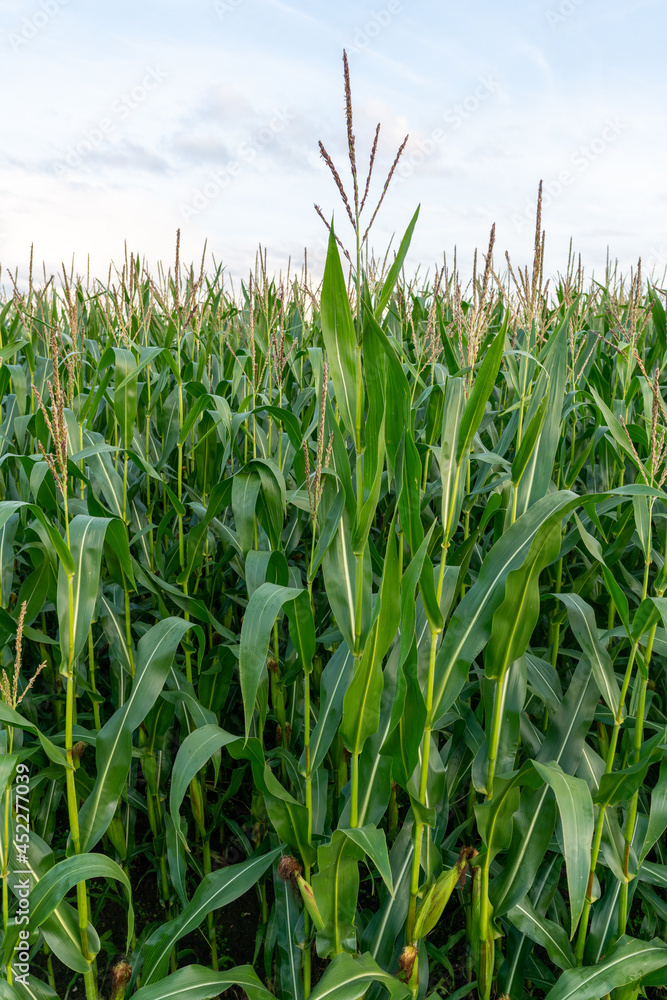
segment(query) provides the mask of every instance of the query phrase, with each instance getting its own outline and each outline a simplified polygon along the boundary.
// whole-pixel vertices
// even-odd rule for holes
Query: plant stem
[[[494,695],[494,699],[491,728],[488,751],[488,762],[486,782],[486,801],[490,800],[493,795],[493,786],[502,720],[502,715],[506,693],[509,674],[509,670],[505,669],[501,677],[496,680]]]
[[[419,800],[422,806],[427,807],[427,799],[428,777],[431,737],[434,722],[433,715],[433,697],[435,677],[435,665],[438,639],[441,629],[431,628],[427,688],[425,701],[426,715],[422,747],[419,792]],[[424,826],[415,816],[415,832],[414,851],[412,863],[410,897],[407,922],[407,942],[412,944],[413,940],[417,897],[419,886],[421,854]],[[438,605],[441,597],[441,585],[437,592]]]
[[[67,758],[66,779],[67,803],[71,837],[75,854],[81,853],[78,807],[78,801],[75,783],[75,768],[72,754],[73,744],[73,729],[75,710],[75,688],[74,655],[75,649],[73,576],[68,576],[68,652],[66,697],[65,749]],[[98,1000],[97,983],[88,946],[88,902],[86,881],[78,882],[76,889],[77,899],[78,922],[82,954],[89,965],[84,977],[87,1000]],[[71,553],[67,496],[66,488],[63,497],[67,546]]]
[[[361,348],[357,342],[356,353],[356,387],[357,393],[355,423],[356,481],[356,500],[357,520],[359,520],[363,502],[363,465],[361,441],[361,431],[363,411],[363,384]],[[361,647],[362,629],[364,551],[355,554],[356,565],[355,578],[354,617],[354,654],[357,665],[363,652]],[[359,766],[358,754],[353,753],[351,768],[351,828],[358,826],[358,798]],[[360,302],[358,301],[358,320],[359,318]]]
[[[310,915],[305,907],[303,911],[304,919],[304,933],[305,945],[303,957],[303,968],[304,1000],[310,996],[311,988],[311,946],[309,941],[310,931]],[[311,869],[309,864],[304,865],[304,879],[310,886],[311,882]]]
[[[351,788],[351,796],[350,801],[351,805],[350,814],[350,827],[355,829],[358,825],[358,796],[359,774],[359,753],[351,753],[351,770],[350,774]]]
[[[628,810],[624,834],[625,845],[624,849],[623,866],[624,881],[621,885],[619,900],[619,921],[618,930],[619,936],[625,934],[628,914],[628,890],[630,878],[629,870],[630,854],[637,816],[638,806],[639,788],[633,794]],[[650,630],[647,642],[643,667],[640,665],[638,678],[639,689],[635,719],[633,748],[634,764],[640,760],[643,735],[647,689],[648,685],[650,663],[657,626],[656,622]]]
[[[588,921],[593,900],[592,895],[595,872],[604,825],[606,807],[602,804],[598,810],[591,853],[591,863],[587,888],[580,924],[575,955],[578,965],[582,965],[588,929]],[[622,714],[635,660],[638,645],[638,641],[633,643],[625,674],[608,749],[605,767],[605,774],[611,773],[616,752],[616,748],[622,720]]]
[[[212,967],[214,971],[218,972],[218,960],[216,932],[214,914],[212,910],[207,916],[208,932],[211,951],[211,957]],[[210,840],[210,835],[203,838],[203,852],[204,872],[205,876],[211,874],[212,868],[211,863]]]
[[[89,676],[91,688],[94,695],[98,694],[96,686],[95,671],[94,646],[91,626],[89,630],[88,637],[89,665]],[[92,699],[93,712],[95,727],[98,732],[101,728],[99,704],[97,698]]]

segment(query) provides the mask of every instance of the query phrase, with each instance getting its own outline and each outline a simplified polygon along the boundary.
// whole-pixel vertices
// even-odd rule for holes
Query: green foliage
[[[114,291],[79,285],[64,298],[50,287],[14,297],[0,312],[0,653],[5,674],[0,703],[0,781],[4,807],[0,857],[4,879],[0,996],[64,996],[72,976],[96,999],[121,952],[130,964],[125,996],[210,998],[233,985],[255,999],[423,998],[435,987],[454,996],[546,995],[551,999],[655,995],[667,977],[667,851],[667,616],[664,367],[664,320],[659,289],[584,287],[570,272],[549,300],[537,274],[512,301],[483,279],[461,299],[456,275],[407,285],[401,276],[416,214],[393,265],[346,277],[332,231],[321,292],[261,278],[234,300],[221,279],[171,273],[161,289],[133,262]],[[29,872],[31,980],[8,977],[21,925],[21,870]],[[29,778],[29,833],[21,835],[25,779]],[[257,934],[231,930],[248,913]]]

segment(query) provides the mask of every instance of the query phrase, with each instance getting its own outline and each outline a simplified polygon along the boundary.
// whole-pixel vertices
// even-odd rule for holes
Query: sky
[[[220,262],[234,279],[246,277],[261,242],[271,274],[301,267],[306,248],[311,272],[322,274],[327,232],[312,206],[319,204],[347,247],[353,246],[353,232],[317,143],[321,139],[349,189],[341,51],[349,58],[360,183],[364,184],[375,125],[382,123],[366,215],[369,219],[397,150],[407,133],[409,141],[371,232],[370,243],[378,258],[397,245],[417,205],[421,206],[406,269],[426,274],[455,252],[463,278],[468,279],[475,249],[485,253],[492,223],[496,223],[495,269],[503,271],[507,249],[515,266],[531,260],[537,187],[543,179],[547,274],[565,272],[570,238],[589,275],[603,276],[607,250],[625,272],[642,257],[643,271],[661,277],[667,265],[667,117],[663,66],[667,11],[664,0],[468,0],[466,4],[444,0],[289,0],[117,0],[112,4],[81,0],[0,0],[0,262],[4,287],[7,269],[26,282],[31,243],[37,272],[67,268],[105,278],[111,261],[122,266],[126,246],[150,265],[173,262],[176,229],[181,229],[181,260],[199,262],[206,243],[208,268]]]

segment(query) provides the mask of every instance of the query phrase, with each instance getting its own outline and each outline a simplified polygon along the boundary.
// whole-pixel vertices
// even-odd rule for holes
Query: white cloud
[[[402,1],[389,18],[389,0],[342,0],[333,8],[321,0],[235,0],[221,17],[212,0],[151,0],[138,8],[122,0],[110,10],[70,1],[15,52],[7,38],[38,10],[41,0],[0,0],[5,34],[0,34],[0,85],[5,96],[0,174],[0,263],[26,270],[30,242],[52,270],[75,251],[82,271],[89,251],[96,270],[105,275],[109,258],[122,256],[124,240],[151,259],[171,259],[174,230],[181,225],[185,256],[199,257],[204,238],[234,274],[246,274],[261,239],[277,269],[308,245],[314,254],[324,231],[311,206],[315,200],[344,223],[337,192],[317,152],[321,138],[347,178],[341,63],[341,45],[349,45],[360,173],[365,174],[375,123],[382,122],[375,181],[380,188],[400,141],[410,132],[403,178],[388,195],[377,222],[377,253],[395,228],[400,235],[418,202],[423,203],[410,261],[429,263],[457,245],[462,266],[470,264],[475,246],[485,247],[491,222],[498,221],[497,253],[531,257],[531,214],[540,177],[556,193],[544,207],[549,267],[564,269],[570,235],[588,265],[603,268],[607,246],[628,267],[640,253],[661,257],[667,202],[661,48],[667,14],[659,3],[585,0],[559,29],[549,27],[544,14],[554,3],[508,3],[500,9],[487,0],[450,11],[431,0]],[[159,67],[165,78],[130,108],[123,99],[141,86],[149,67]],[[608,118],[628,123],[613,141],[602,141]],[[56,176],[55,166],[73,151],[81,159],[65,176]],[[205,206],[187,219],[182,212],[208,184]],[[474,97],[485,77],[498,83],[484,100]],[[112,122],[98,143],[89,138],[103,119]],[[287,119],[281,129],[270,126],[281,114]],[[363,29],[364,44],[351,49]]]

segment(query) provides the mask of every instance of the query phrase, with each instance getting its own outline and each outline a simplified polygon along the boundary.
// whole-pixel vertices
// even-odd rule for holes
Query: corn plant
[[[667,636],[667,422],[662,375],[667,355],[664,291],[635,270],[627,281],[612,270],[589,288],[572,255],[551,291],[544,279],[540,188],[532,268],[496,273],[493,229],[482,267],[465,287],[456,268],[409,280],[403,272],[418,209],[393,257],[377,262],[367,239],[405,145],[404,141],[370,211],[380,127],[375,131],[365,180],[359,173],[348,64],[343,59],[351,195],[322,143],[354,240],[321,213],[329,238],[323,281],[316,289],[306,273],[272,279],[261,249],[254,272],[235,294],[222,269],[183,268],[178,237],[174,267],[152,276],[133,253],[103,284],[63,273],[60,282],[13,290],[0,307],[0,745],[2,916],[0,997],[109,997],[206,999],[238,987],[253,1000],[337,1000],[476,996],[591,1000],[660,996],[667,983],[667,719],[665,715]],[[253,941],[230,931],[241,900],[257,915]],[[159,913],[143,911],[146,880],[152,883]]]

